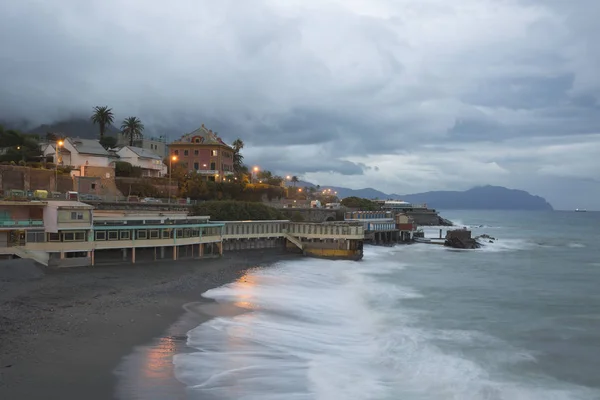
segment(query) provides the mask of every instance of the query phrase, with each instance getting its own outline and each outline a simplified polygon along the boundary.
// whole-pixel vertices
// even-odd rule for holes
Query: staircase
[[[11,247],[13,254],[23,259],[30,259],[35,261],[45,266],[48,266],[49,260],[49,256],[47,252],[32,251],[28,250],[23,247],[15,246],[16,247]]]
[[[300,250],[304,250],[304,246],[301,241],[297,238],[287,233],[284,233],[284,237],[292,243],[296,245]]]

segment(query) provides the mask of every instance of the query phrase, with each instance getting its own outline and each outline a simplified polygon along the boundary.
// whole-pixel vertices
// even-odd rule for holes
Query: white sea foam
[[[484,239],[480,240],[483,246],[476,251],[493,252],[520,251],[525,250],[529,250],[540,246],[536,244],[526,240],[520,239],[509,239],[501,238],[497,240],[492,240],[492,242],[487,241]]]
[[[585,248],[586,246],[584,244],[578,243],[568,243],[567,247],[574,248]]]
[[[397,284],[398,280],[371,274],[375,269],[394,274],[396,253],[406,248],[368,248],[363,262],[328,261],[309,259],[284,263],[274,268],[254,271],[235,283],[207,291],[204,296],[220,302],[229,302],[253,311],[231,317],[213,319],[188,332],[188,345],[199,351],[178,355],[174,358],[176,377],[189,387],[190,397],[217,399],[253,399],[339,400],[400,399],[521,400],[586,398],[587,393],[571,387],[549,388],[540,382],[528,384],[505,375],[494,373],[468,357],[443,351],[436,343],[480,344],[489,349],[490,361],[498,364],[532,362],[534,357],[511,347],[499,340],[474,331],[458,330],[437,331],[423,328],[419,322],[421,314],[413,311],[406,302],[417,301],[422,295],[413,289]]]

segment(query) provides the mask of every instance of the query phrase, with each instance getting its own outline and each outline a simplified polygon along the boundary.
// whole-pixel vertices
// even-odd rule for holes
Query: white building
[[[140,167],[142,170],[142,176],[153,177],[160,177],[167,174],[167,166],[163,164],[163,159],[158,155],[151,151],[140,147],[124,146],[115,153],[119,156],[119,161],[127,162],[136,167]]]
[[[54,158],[54,162],[60,165],[78,167],[84,166],[97,167],[110,167],[111,163],[114,159],[104,147],[100,145],[99,140],[74,138],[67,138],[62,141],[63,145],[59,147],[58,152],[55,151],[56,143],[49,143],[43,151],[45,157],[51,156]]]

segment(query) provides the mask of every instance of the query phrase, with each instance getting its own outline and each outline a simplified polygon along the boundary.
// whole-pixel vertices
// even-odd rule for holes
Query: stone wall
[[[55,171],[51,169],[35,169],[28,167],[5,165],[0,165],[0,189],[4,191],[12,189],[25,190],[40,190],[55,191]],[[70,175],[58,174],[58,184],[56,188],[60,192],[64,192],[73,190],[73,180]]]
[[[284,213],[288,218],[292,218],[295,213],[299,213],[303,217],[303,221],[308,222],[314,222],[316,223],[330,221],[336,221],[338,217],[336,210],[325,209],[311,208],[284,208],[279,211]],[[343,213],[342,218],[343,220]]]
[[[91,183],[96,183],[96,186],[94,194],[105,196],[122,196],[122,193],[118,189],[115,182],[115,171],[113,167],[106,167],[86,166],[82,168],[82,176],[87,179],[92,178],[98,178],[95,180],[90,180],[90,191],[91,189]],[[82,178],[82,183],[85,181]]]

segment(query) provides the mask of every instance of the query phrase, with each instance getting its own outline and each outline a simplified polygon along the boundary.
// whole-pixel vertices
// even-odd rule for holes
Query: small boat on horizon
[[[575,212],[586,212],[586,210],[584,209],[576,209]]]

